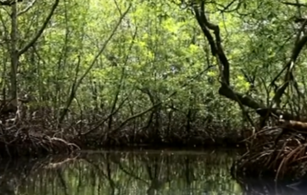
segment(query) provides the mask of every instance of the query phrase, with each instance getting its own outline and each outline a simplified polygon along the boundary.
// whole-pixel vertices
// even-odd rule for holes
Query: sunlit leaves
[[[244,91],[245,92],[249,90],[250,84],[250,83],[246,81],[246,80],[242,75],[238,75],[236,79],[234,80],[236,81],[235,84],[237,88],[241,91]]]
[[[118,91],[120,79],[124,77],[122,86],[126,86],[120,95],[127,94],[135,106],[142,108],[150,103],[145,93],[140,92],[140,89],[146,89],[154,94],[159,99],[167,98],[170,93],[178,92],[172,99],[177,107],[186,108],[191,105],[186,103],[191,97],[195,99],[193,107],[203,108],[208,105],[203,102],[209,92],[218,91],[219,83],[219,63],[211,53],[210,47],[194,17],[194,13],[189,9],[179,5],[182,1],[144,1],[136,0],[124,1],[104,0],[100,1],[94,0],[67,0],[61,1],[60,5],[44,33],[32,49],[21,58],[22,70],[26,74],[25,79],[35,75],[35,79],[24,80],[21,88],[30,86],[34,89],[40,88],[42,94],[55,94],[58,90],[57,98],[63,100],[67,94],[68,88],[73,84],[77,69],[81,75],[88,68],[117,22],[124,10],[131,4],[132,8],[120,25],[119,29],[95,64],[89,75],[82,84],[81,90],[77,93],[77,97],[82,103],[84,107],[93,103],[89,100],[94,89],[88,86],[96,85],[99,89],[97,93],[101,97],[105,97],[104,101],[111,104],[112,100]],[[279,72],[290,55],[294,40],[294,35],[300,26],[292,21],[291,17],[297,15],[297,9],[285,5],[277,1],[246,1],[236,10],[237,4],[230,6],[228,10],[220,11],[230,2],[223,0],[206,2],[206,11],[209,21],[219,26],[224,50],[231,65],[231,85],[240,92],[247,93],[251,84],[242,74],[242,68],[250,78],[255,74],[263,79],[266,85],[278,71]],[[25,14],[19,17],[19,45],[23,46],[37,31],[46,17],[52,3],[40,1]],[[1,44],[6,47],[10,28],[9,15],[1,9]],[[254,85],[260,89],[261,98],[265,99],[267,94],[259,83],[261,79],[256,79]],[[3,58],[3,64],[9,63],[7,57],[9,52],[1,47],[0,53]],[[297,63],[300,69],[299,78],[306,70],[303,58]],[[225,102],[213,100],[209,105],[226,105]],[[196,76],[209,66],[216,67],[205,72],[200,77]],[[303,88],[303,80],[298,87]],[[41,83],[44,87],[36,87]]]

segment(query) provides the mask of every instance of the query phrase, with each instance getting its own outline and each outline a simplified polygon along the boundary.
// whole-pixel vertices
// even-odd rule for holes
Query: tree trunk
[[[10,56],[11,62],[10,81],[10,99],[15,99],[18,97],[17,92],[18,94],[17,87],[17,71],[19,59],[19,56],[17,48],[18,38],[18,24],[17,19],[18,21],[17,14],[17,4],[13,4],[11,7],[11,35]]]

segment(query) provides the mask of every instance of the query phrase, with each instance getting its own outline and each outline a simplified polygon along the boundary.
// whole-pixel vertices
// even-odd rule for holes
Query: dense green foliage
[[[54,5],[53,1],[34,1],[33,5],[26,1],[17,4],[18,17],[17,21],[18,27],[16,46],[19,51],[23,51],[25,45],[30,47],[18,56],[17,87],[19,94],[27,94],[36,100],[29,103],[30,107],[49,107],[58,123],[62,123],[65,119],[76,122],[82,117],[84,123],[88,124],[95,121],[109,130],[113,130],[129,128],[139,130],[154,128],[159,129],[165,133],[170,129],[187,130],[215,126],[241,126],[245,120],[237,103],[218,94],[221,80],[220,67],[221,62],[219,58],[213,55],[209,44],[195,16],[195,9],[201,5],[201,1],[195,1],[193,5],[187,1],[154,1],[132,0],[128,1],[106,0],[101,1],[93,0],[82,1],[78,0],[67,0],[59,2],[46,27],[36,41],[28,45],[41,29]],[[224,51],[230,64],[230,86],[235,92],[253,99],[261,105],[269,106],[276,95],[275,83],[279,88],[288,82],[290,86],[285,90],[285,95],[281,97],[281,106],[277,102],[277,107],[284,107],[300,113],[304,111],[305,76],[306,70],[303,51],[295,62],[295,69],[290,71],[286,68],[292,79],[283,79],[285,72],[272,83],[274,79],[293,55],[292,51],[298,41],[297,34],[303,37],[305,30],[303,23],[295,23],[296,18],[303,18],[306,3],[299,6],[285,2],[267,0],[259,1],[236,1],[220,0],[205,3],[205,11],[208,21],[219,26]],[[1,6],[0,10],[1,30],[0,39],[0,53],[2,61],[1,72],[1,84],[3,89],[10,89],[12,80],[9,79],[12,59],[17,57],[12,54],[12,19],[10,15],[14,6]]]

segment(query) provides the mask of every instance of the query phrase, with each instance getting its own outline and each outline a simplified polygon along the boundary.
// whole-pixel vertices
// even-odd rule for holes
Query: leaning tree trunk
[[[302,36],[301,37],[301,32],[298,33],[296,42],[295,43],[290,58],[287,62],[282,70],[273,80],[272,83],[273,83],[281,76],[284,71],[286,71],[284,79],[283,84],[279,86],[277,91],[270,104],[271,105],[263,105],[259,102],[255,101],[252,97],[238,93],[232,89],[230,81],[230,64],[222,46],[221,41],[220,30],[219,26],[214,24],[209,21],[205,13],[205,1],[201,1],[193,5],[193,9],[195,13],[195,17],[204,35],[209,43],[211,50],[211,54],[216,57],[219,64],[220,75],[221,79],[221,85],[219,90],[219,94],[222,95],[231,100],[237,102],[245,114],[244,108],[247,107],[258,111],[256,112],[261,116],[267,116],[273,114],[278,116],[283,115],[284,119],[291,120],[296,119],[296,116],[290,115],[292,114],[282,112],[276,108],[272,108],[278,106],[285,91],[289,85],[290,81],[294,82],[293,70],[295,66],[295,63],[302,49],[307,42],[307,34]],[[307,23],[302,26],[303,28]]]

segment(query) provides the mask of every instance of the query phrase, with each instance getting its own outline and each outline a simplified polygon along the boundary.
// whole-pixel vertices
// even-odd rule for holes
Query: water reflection
[[[13,195],[17,194],[46,195],[98,195],[102,194],[119,195],[136,195],[140,194],[155,195],[189,195],[200,194],[204,195],[209,194],[260,194],[299,194],[292,189],[278,192],[273,190],[268,191],[261,185],[254,188],[245,184],[240,181],[238,182],[231,178],[229,173],[229,169],[236,153],[227,151],[193,152],[160,152],[148,151],[146,152],[85,152],[76,157],[55,157],[41,161],[35,161],[28,163],[20,161],[18,162],[9,162],[4,166],[0,166],[0,188],[1,194]]]

